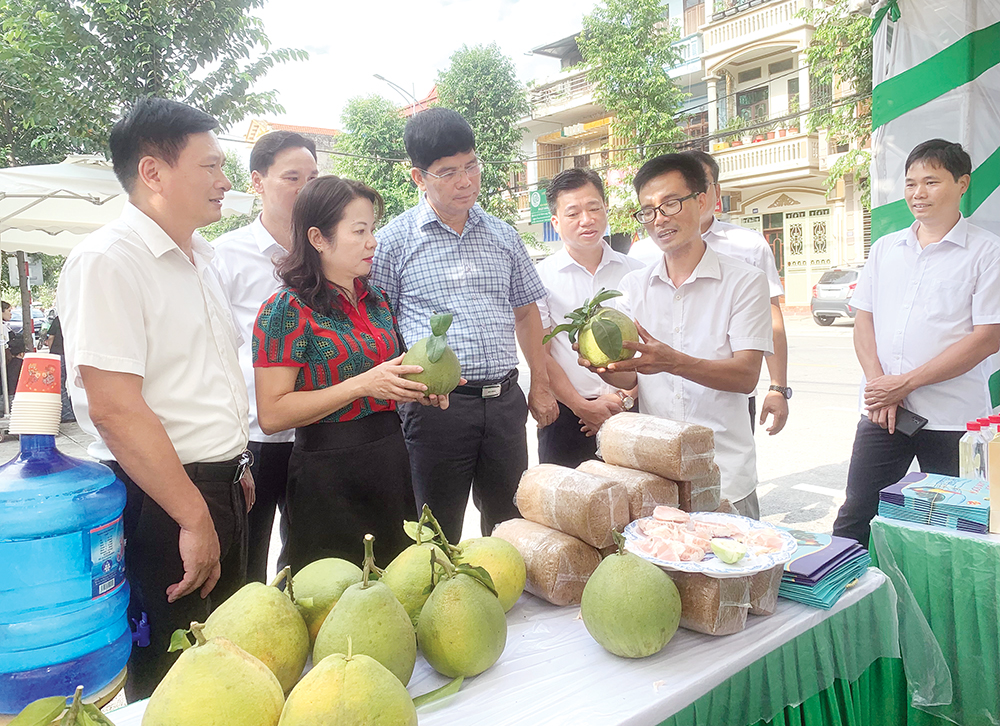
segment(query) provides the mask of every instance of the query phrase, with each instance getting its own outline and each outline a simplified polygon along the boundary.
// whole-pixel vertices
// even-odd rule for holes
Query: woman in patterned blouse
[[[376,244],[372,231],[383,208],[382,196],[361,182],[326,175],[309,182],[299,193],[293,209],[291,251],[277,270],[285,286],[262,306],[256,321],[252,342],[259,421],[265,434],[295,428],[295,441],[289,464],[286,507],[287,537],[281,559],[296,571],[320,557],[340,557],[360,564],[365,533],[374,534],[378,559],[385,565],[409,544],[401,522],[418,518],[411,482],[409,462],[396,409],[397,402],[416,401],[447,408],[447,397],[425,396],[426,386],[400,376],[421,371],[420,366],[401,365],[403,349],[392,310],[384,293],[367,282]]]

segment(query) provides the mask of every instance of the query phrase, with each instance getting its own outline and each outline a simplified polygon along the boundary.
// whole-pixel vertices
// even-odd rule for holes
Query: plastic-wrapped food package
[[[718,465],[713,462],[709,473],[704,476],[685,481],[678,481],[679,508],[687,512],[702,511],[716,511],[720,505],[720,495],[721,474]]]
[[[750,584],[750,615],[768,616],[773,614],[777,607],[778,593],[785,565],[777,565],[771,569],[749,576]]]
[[[596,549],[569,535],[539,524],[521,519],[513,519],[501,523],[493,530],[493,535],[510,543],[519,551],[525,563],[527,576],[525,589],[532,594],[556,605],[562,606],[580,604],[584,587],[601,560],[601,556]]]
[[[750,608],[750,577],[716,578],[700,573],[689,573],[672,571],[668,573],[677,587],[681,597],[682,608],[680,626],[692,630],[712,635],[727,635],[739,632],[745,628],[747,615]]]
[[[516,504],[522,516],[527,520],[550,527],[577,538],[594,547],[605,547],[613,543],[612,529],[622,530],[630,521],[628,492],[625,486],[603,477],[552,464],[542,464],[526,470],[520,480],[516,495]]]
[[[597,435],[600,456],[607,463],[653,473],[673,481],[690,481],[710,474],[714,458],[714,434],[711,428],[644,414],[623,412],[609,418],[601,427]]]
[[[677,483],[654,474],[594,460],[588,460],[578,465],[577,470],[604,477],[624,485],[628,491],[630,516],[631,521],[652,515],[656,506],[664,505],[674,507],[678,507],[678,487]]]

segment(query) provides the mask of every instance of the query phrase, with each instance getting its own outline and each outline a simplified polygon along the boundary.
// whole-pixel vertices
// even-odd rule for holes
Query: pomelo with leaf
[[[453,321],[453,314],[434,314],[430,320],[432,335],[419,340],[406,352],[401,365],[420,365],[423,369],[422,373],[406,374],[404,378],[422,383],[428,387],[425,395],[433,394],[442,395],[448,394],[458,386],[461,378],[461,367],[457,356],[447,344],[447,331]]]
[[[635,324],[631,318],[618,310],[603,307],[602,303],[622,295],[618,290],[607,290],[602,288],[594,297],[566,316],[570,322],[556,326],[543,342],[547,342],[561,332],[566,332],[571,343],[579,343],[579,354],[593,365],[600,368],[605,367],[610,363],[629,359],[635,355],[635,349],[622,347],[625,341],[639,342],[640,338]]]

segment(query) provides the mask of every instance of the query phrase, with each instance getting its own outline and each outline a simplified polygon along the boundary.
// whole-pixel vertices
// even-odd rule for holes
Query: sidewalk
[[[56,438],[56,446],[58,450],[69,456],[89,460],[93,460],[87,453],[87,448],[93,438],[81,429],[76,422],[60,424],[60,432]],[[14,458],[20,450],[19,440],[16,436],[5,433],[0,441],[0,462],[6,462]]]

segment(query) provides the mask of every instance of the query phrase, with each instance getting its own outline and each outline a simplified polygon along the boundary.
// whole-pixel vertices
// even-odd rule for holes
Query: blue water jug
[[[70,696],[78,685],[84,686],[84,697],[102,691],[117,678],[127,664],[132,644],[127,615],[129,588],[125,580],[123,520],[127,489],[106,466],[65,456],[56,449],[53,435],[21,434],[19,455],[0,468],[0,713],[16,713],[33,700],[54,695]]]

